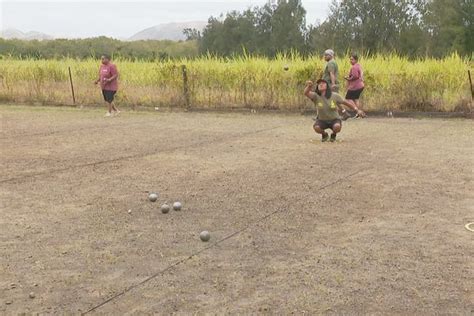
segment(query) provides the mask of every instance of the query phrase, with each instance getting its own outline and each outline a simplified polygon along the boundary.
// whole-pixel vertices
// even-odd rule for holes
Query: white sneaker
[[[119,111],[114,111],[113,114],[113,116],[117,116],[122,112],[118,110]]]
[[[105,115],[105,117],[109,117],[113,115],[109,112],[108,111]]]

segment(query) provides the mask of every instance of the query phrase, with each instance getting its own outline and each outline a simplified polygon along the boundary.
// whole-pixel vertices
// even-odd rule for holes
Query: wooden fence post
[[[76,101],[75,99],[75,95],[73,83],[71,69],[72,68],[68,67],[69,75],[71,89],[72,95],[73,103],[74,105]]]
[[[472,114],[472,106],[474,95],[473,87],[472,82],[471,73],[469,69],[468,71],[468,75],[470,84],[471,95],[471,99],[470,110]]]
[[[191,105],[190,102],[190,98],[188,82],[188,78],[186,65],[182,65],[181,68],[182,68],[183,86],[183,91],[185,100],[185,104],[188,109],[189,109]]]

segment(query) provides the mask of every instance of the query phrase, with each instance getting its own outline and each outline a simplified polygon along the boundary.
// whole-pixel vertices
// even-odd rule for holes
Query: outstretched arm
[[[312,91],[313,85],[314,85],[312,81],[307,81],[306,84],[306,86],[304,90],[304,95],[310,99],[313,100],[315,99],[317,94],[316,93]]]
[[[361,110],[355,105],[348,101],[344,99],[339,103],[343,104],[356,111],[359,116],[364,117],[366,116],[365,112]]]

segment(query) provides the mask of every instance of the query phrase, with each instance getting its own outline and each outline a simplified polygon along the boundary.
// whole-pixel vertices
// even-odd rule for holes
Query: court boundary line
[[[276,210],[248,223],[242,228],[222,238],[208,246],[196,251],[188,256],[173,263],[143,280],[130,286],[118,293],[85,311],[80,315],[86,315],[91,313],[126,294],[131,291],[143,285],[175,267],[186,262],[200,254],[210,249],[215,247],[224,242],[252,228],[258,224],[275,215],[280,213],[289,212],[288,208],[280,208]],[[348,179],[362,172],[365,169],[360,169],[319,187],[316,191],[318,193],[327,188],[339,183],[340,182]]]
[[[7,183],[32,178],[39,176],[48,176],[57,173],[59,173],[70,170],[78,169],[111,163],[124,160],[128,160],[138,158],[142,158],[158,154],[163,151],[170,152],[176,151],[185,148],[190,148],[197,147],[201,145],[223,142],[224,141],[233,140],[277,129],[284,126],[280,125],[244,133],[236,134],[225,137],[217,137],[213,140],[209,141],[199,141],[189,145],[185,145],[177,146],[160,151],[156,150],[151,152],[141,153],[109,159],[101,160],[93,162],[81,164],[54,169],[51,169],[27,174],[0,180],[0,184]]]

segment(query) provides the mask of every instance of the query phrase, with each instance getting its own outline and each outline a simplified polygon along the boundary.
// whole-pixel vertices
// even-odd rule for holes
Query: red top
[[[363,78],[363,74],[361,66],[357,63],[351,67],[349,74],[349,78],[347,90],[358,90],[363,88],[364,86]]]
[[[118,89],[118,79],[117,77],[113,80],[111,82],[107,82],[104,80],[113,77],[111,76],[118,75],[118,73],[117,69],[115,65],[111,63],[106,64],[108,65],[102,64],[101,64],[99,72],[100,83],[103,91],[104,90],[117,91]]]

